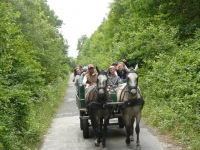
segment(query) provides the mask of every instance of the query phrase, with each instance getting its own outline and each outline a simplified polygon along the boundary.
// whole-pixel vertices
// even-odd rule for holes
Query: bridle
[[[99,102],[103,102],[108,100],[109,95],[107,91],[107,82],[108,78],[106,73],[104,72],[99,72],[98,75],[96,83],[97,83],[95,89],[94,87],[93,92],[95,92],[97,97],[97,101]],[[102,84],[101,85],[99,77],[100,75],[105,76],[105,78]],[[98,92],[101,90],[103,90],[101,94]],[[94,94],[93,97],[94,99]]]
[[[128,76],[130,73],[133,73],[137,74],[135,70],[131,70],[127,73],[126,78],[126,82],[127,80],[126,85],[126,86],[128,89],[129,90],[124,92],[129,92],[133,89],[137,90],[138,86],[138,79],[137,77],[137,82],[135,86],[131,86],[129,83],[129,79],[130,80]]]
[[[106,74],[105,77],[106,75],[106,80],[104,84],[103,85],[105,86],[100,85],[102,86],[99,86],[99,79],[97,77],[97,88],[96,86],[97,93],[101,88],[104,92],[105,94],[107,90],[107,82],[108,78]]]
[[[127,80],[126,85],[122,90],[120,96],[120,101],[122,101],[122,99],[124,99],[125,94],[123,94],[123,96],[122,98],[122,93],[124,93],[124,92],[127,93],[131,94],[131,90],[135,89],[138,93],[138,77],[137,80],[137,84],[135,86],[131,86],[129,83],[129,79],[130,80],[128,76],[130,73],[134,73],[137,74],[135,70],[130,70],[130,72],[128,72],[127,76],[126,74],[126,82]],[[137,98],[137,94],[136,97],[134,98]]]
[[[92,96],[90,101],[88,101],[88,103],[92,103],[91,102],[94,104],[98,105],[98,107],[104,107],[102,108],[106,107],[106,103],[112,101],[109,96],[109,94],[107,90],[107,74],[106,77],[105,83],[103,83],[100,87],[99,84],[99,80],[97,77],[97,83],[95,88],[90,91],[89,95],[90,95]],[[99,90],[103,90],[103,94],[99,94]],[[92,102],[92,99],[95,99],[95,94],[96,96],[96,100],[98,101],[94,102],[94,101]],[[103,85],[105,86],[102,86]],[[92,94],[94,95],[91,95]]]

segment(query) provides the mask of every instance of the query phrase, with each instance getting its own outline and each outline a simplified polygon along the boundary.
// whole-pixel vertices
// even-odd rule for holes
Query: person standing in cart
[[[94,65],[93,64],[89,64],[88,66],[88,70],[83,79],[82,85],[85,87],[85,91],[86,90],[91,86],[96,85],[98,73],[94,70]]]

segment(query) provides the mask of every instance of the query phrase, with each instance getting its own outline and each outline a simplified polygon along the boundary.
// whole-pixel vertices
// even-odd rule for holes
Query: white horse
[[[133,126],[135,118],[136,120],[136,125],[135,130],[137,134],[137,139],[136,144],[137,142],[137,147],[140,147],[139,136],[140,129],[139,125],[141,117],[141,111],[143,107],[144,103],[138,84],[138,76],[136,72],[138,66],[136,65],[135,69],[131,69],[128,71],[126,79],[128,81],[117,88],[117,98],[118,102],[123,102],[123,105],[119,106],[122,116],[125,126],[127,135],[126,136],[126,144],[129,145],[130,145],[130,141],[133,140]]]

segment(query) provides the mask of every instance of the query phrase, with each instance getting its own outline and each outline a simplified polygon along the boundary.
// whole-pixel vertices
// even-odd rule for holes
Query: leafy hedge
[[[166,132],[171,131],[175,138],[179,141],[192,146],[187,148],[199,149],[200,145],[200,123],[200,104],[199,100],[200,88],[200,55],[198,55],[199,51],[199,39],[191,46],[187,46],[187,44],[181,46],[181,49],[177,49],[176,53],[167,55],[160,54],[156,58],[157,61],[149,60],[146,63],[146,65],[150,65],[151,69],[147,71],[142,69],[140,74],[142,77],[140,81],[143,93],[145,95],[146,103],[143,115],[150,125],[158,126],[159,132]]]
[[[68,64],[71,59],[66,56],[68,46],[62,36],[58,31],[57,26],[61,25],[61,23],[49,8],[44,1],[32,1],[23,0],[25,1],[6,0],[4,1],[0,1],[0,47],[1,45],[0,54],[0,115],[0,149],[16,149],[14,150],[29,149],[33,145],[37,145],[49,124],[48,124],[52,117],[58,105],[58,101],[62,100],[61,96],[62,96],[66,86],[66,80],[71,69]],[[46,121],[41,121],[41,117],[48,116]],[[44,13],[40,8],[46,8]],[[38,20],[34,20],[36,15]],[[52,19],[51,23],[48,19]],[[46,109],[43,113],[42,111]]]

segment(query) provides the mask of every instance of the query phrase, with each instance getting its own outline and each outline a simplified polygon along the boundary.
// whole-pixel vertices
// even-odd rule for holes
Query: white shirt
[[[83,79],[83,82],[81,83],[86,84],[87,80],[86,74]]]

